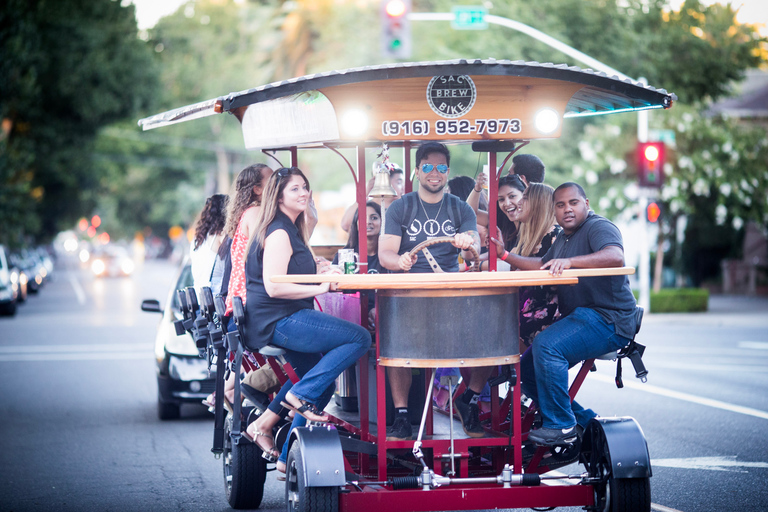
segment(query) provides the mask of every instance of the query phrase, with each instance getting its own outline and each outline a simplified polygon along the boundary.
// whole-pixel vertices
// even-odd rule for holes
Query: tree
[[[94,204],[100,169],[91,158],[95,136],[101,127],[130,116],[150,105],[156,83],[156,68],[146,44],[136,38],[134,7],[110,0],[96,0],[85,2],[74,0],[8,0],[0,6],[0,46],[3,57],[0,61],[0,117],[3,123],[3,137],[0,143],[0,182],[2,186],[0,214],[0,240],[20,244],[24,236],[37,236],[41,241],[51,237],[62,228],[71,226],[78,217],[89,213]]]

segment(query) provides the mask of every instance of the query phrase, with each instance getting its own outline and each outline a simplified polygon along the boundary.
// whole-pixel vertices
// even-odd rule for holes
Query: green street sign
[[[453,29],[458,30],[484,30],[489,26],[484,17],[488,14],[487,8],[480,6],[452,6],[452,12],[454,15],[454,19],[451,24]]]

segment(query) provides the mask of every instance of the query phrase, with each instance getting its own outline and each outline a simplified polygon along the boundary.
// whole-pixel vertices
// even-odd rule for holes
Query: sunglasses
[[[289,168],[280,168],[282,169],[278,170],[277,174],[279,178],[283,178],[289,176],[291,173],[291,169]]]
[[[431,164],[423,164],[421,167],[421,171],[425,173],[430,173],[435,167],[435,165]],[[447,173],[449,168],[446,164],[438,164],[436,167],[438,171],[442,174],[446,174]]]

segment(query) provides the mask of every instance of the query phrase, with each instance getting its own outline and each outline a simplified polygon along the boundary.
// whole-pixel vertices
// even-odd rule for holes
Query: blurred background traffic
[[[768,6],[762,0],[720,2],[551,0],[521,1],[396,0],[395,12],[382,0],[143,0],[43,1],[7,0],[0,7],[0,248],[0,310],[10,314],[55,275],[53,262],[64,255],[99,277],[129,277],[147,259],[168,258],[179,264],[187,252],[196,216],[208,195],[230,192],[232,178],[247,165],[261,161],[276,169],[280,163],[263,154],[245,152],[237,121],[221,115],[202,123],[185,123],[146,133],[135,124],[140,117],[236,91],[311,73],[391,62],[489,58],[585,65],[522,32],[487,21],[492,17],[516,21],[569,45],[623,73],[675,93],[680,99],[672,110],[649,114],[647,141],[663,146],[647,210],[639,199],[648,179],[645,148],[639,145],[636,114],[568,120],[559,140],[532,142],[525,151],[542,156],[551,185],[572,179],[584,185],[594,210],[614,220],[625,234],[627,265],[638,265],[640,236],[650,239],[654,290],[692,288],[715,292],[768,294],[766,231],[768,220]],[[331,152],[311,152],[301,158],[312,185],[320,219],[312,241],[316,245],[343,244],[347,236],[338,226],[355,193],[352,175]],[[477,176],[484,164],[466,145],[453,148],[452,175]],[[444,13],[443,19],[430,19],[429,13]]]

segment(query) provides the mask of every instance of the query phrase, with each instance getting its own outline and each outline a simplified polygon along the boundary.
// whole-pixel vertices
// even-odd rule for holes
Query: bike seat
[[[257,350],[260,354],[266,357],[278,357],[284,355],[286,351],[282,348],[272,345],[267,345]]]
[[[632,340],[628,345],[617,351],[612,351],[597,357],[594,359],[605,360],[616,360],[634,341],[634,336]],[[637,306],[635,310],[635,317],[636,325],[635,336],[638,334],[641,327],[644,311],[643,307]]]

